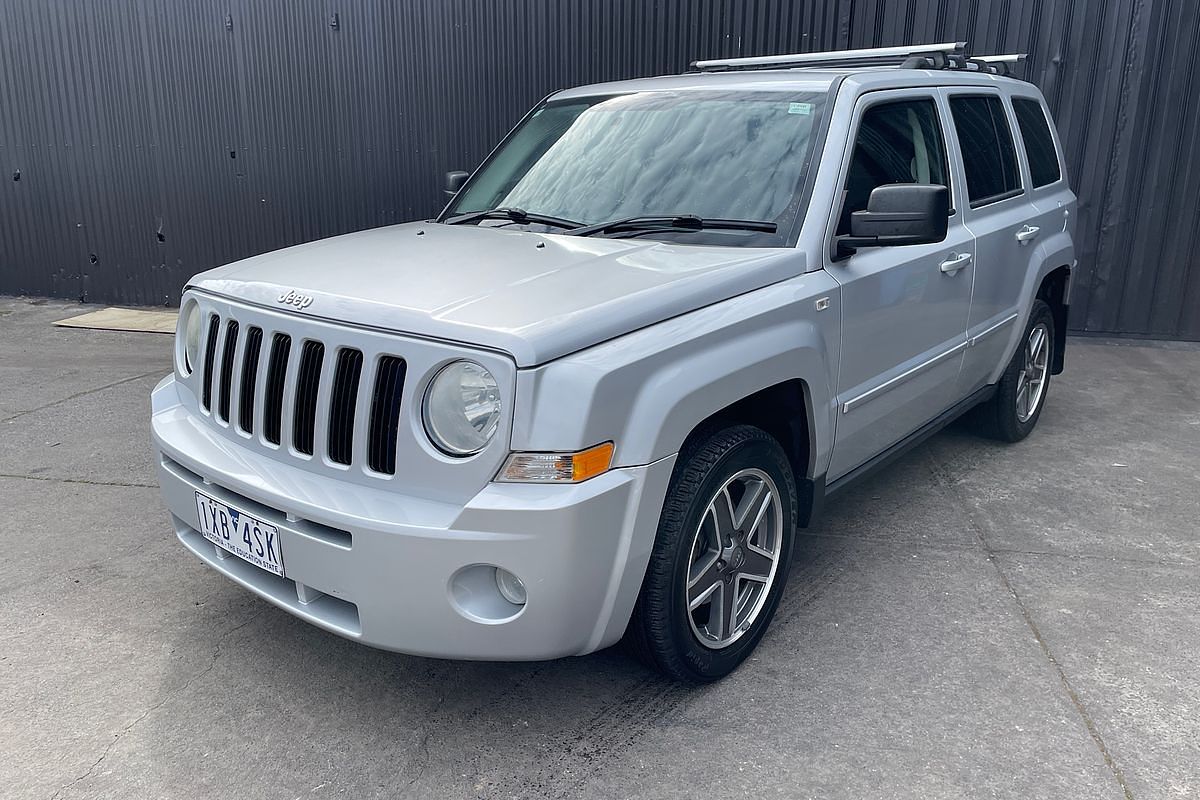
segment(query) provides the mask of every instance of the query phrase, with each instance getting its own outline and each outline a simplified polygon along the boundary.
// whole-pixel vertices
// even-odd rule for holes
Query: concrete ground
[[[147,433],[148,393],[170,366],[169,336],[58,329],[49,324],[83,307],[0,298],[0,753],[0,795],[9,798],[432,798],[517,797],[1200,798],[1200,350],[1073,340],[1037,432],[1021,446],[997,446],[955,426],[841,498],[803,539],[781,611],[752,661],[720,684],[695,690],[668,684],[616,652],[537,664],[450,663],[372,651],[300,623],[206,568],[176,542],[157,494]]]

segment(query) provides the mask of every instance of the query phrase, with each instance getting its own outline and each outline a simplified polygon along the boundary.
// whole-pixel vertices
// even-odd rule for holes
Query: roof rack
[[[1019,54],[1011,54],[973,57],[971,60],[985,64],[993,71],[999,74],[1012,76],[1012,67],[1017,64],[1025,62],[1028,58],[1028,53],[1021,53]]]
[[[874,48],[724,59],[700,60],[693,62],[692,68],[704,72],[747,70],[784,69],[817,66],[837,67],[880,66],[914,69],[951,69],[1009,75],[1011,66],[1025,59],[1027,54],[999,55],[978,57],[968,56],[965,42],[945,43]]]
[[[825,65],[852,62],[866,65],[872,63],[899,63],[913,56],[965,54],[966,42],[948,43],[818,52],[752,57],[695,61],[692,66],[699,71],[718,71],[736,69],[770,69],[821,64]]]

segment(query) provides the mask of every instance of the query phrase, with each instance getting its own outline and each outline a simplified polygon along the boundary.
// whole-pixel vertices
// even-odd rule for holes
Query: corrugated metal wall
[[[1080,196],[1080,267],[1072,294],[1072,326],[1080,330],[1200,339],[1200,146],[1199,9],[1195,0],[724,0],[320,0],[105,0],[3,0],[0,14],[0,291],[144,304],[173,304],[186,277],[211,266],[297,242],[431,215],[439,209],[442,172],[473,167],[529,106],[554,89],[584,83],[683,70],[693,58],[966,39],[976,53],[1030,51],[1027,74],[1047,94],[1066,145],[1072,182]]]

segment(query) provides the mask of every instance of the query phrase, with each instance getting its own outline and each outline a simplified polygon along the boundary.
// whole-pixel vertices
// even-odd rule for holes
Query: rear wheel
[[[1022,341],[1000,380],[995,395],[976,412],[983,433],[1003,441],[1016,442],[1025,438],[1035,427],[1045,402],[1050,382],[1055,337],[1053,312],[1045,302],[1039,299],[1034,302]]]
[[[681,453],[668,493],[644,583],[626,636],[631,646],[642,659],[678,681],[705,682],[719,679],[737,667],[757,645],[776,609],[785,584],[793,546],[797,503],[795,483],[788,458],[774,437],[751,426],[735,426],[712,435]]]

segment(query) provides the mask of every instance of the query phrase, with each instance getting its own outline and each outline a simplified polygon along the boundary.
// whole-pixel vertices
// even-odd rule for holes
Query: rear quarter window
[[[1013,138],[1000,97],[991,95],[964,95],[950,97],[950,106],[962,155],[970,205],[975,207],[1016,195],[1022,191]]]
[[[1035,187],[1041,187],[1058,181],[1061,175],[1060,165],[1047,118],[1041,103],[1032,99],[1014,98],[1012,102],[1015,114],[1028,159],[1032,182]]]

